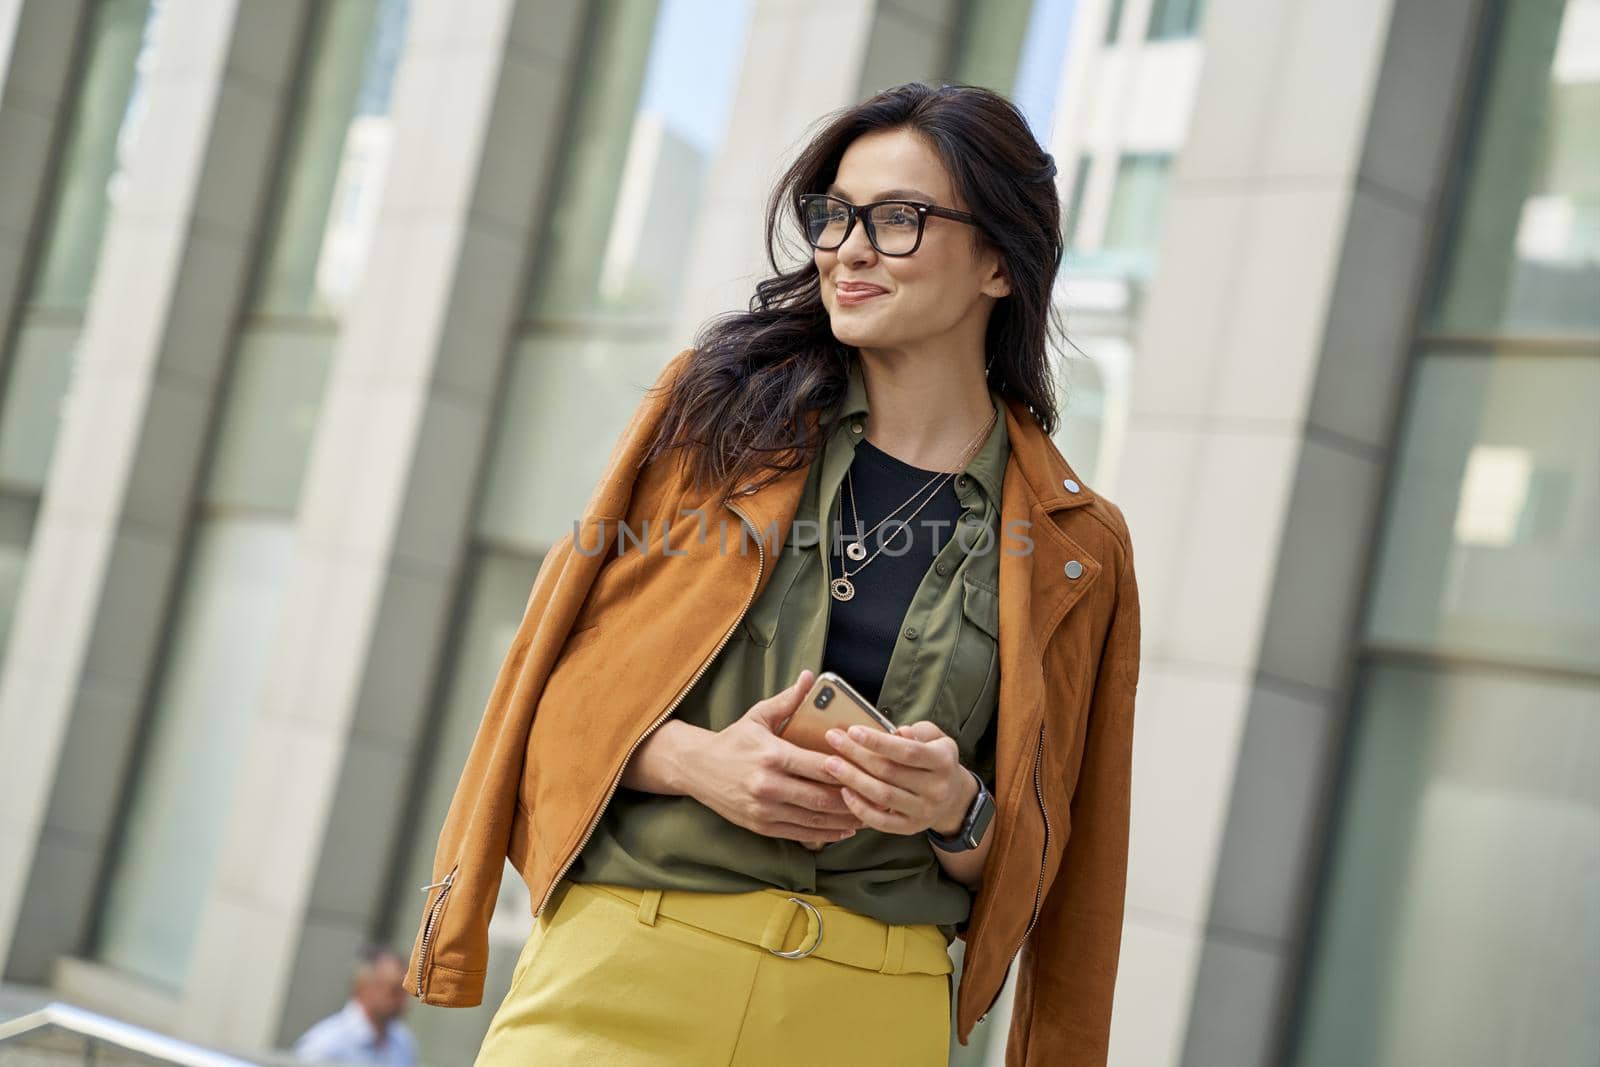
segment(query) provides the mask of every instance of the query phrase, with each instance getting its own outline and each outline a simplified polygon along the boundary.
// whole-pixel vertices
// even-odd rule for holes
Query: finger
[[[922,740],[892,735],[885,732],[853,725],[848,731],[838,731],[845,736],[840,740],[833,730],[828,731],[827,738],[843,754],[860,763],[860,753],[864,751],[874,753],[885,759],[908,766],[930,770],[943,768],[949,761],[949,756],[942,755],[930,747],[931,742],[947,736],[935,726],[929,724],[939,737]]]
[[[800,779],[817,783],[826,794],[825,799],[830,810],[845,810],[838,798],[839,779],[826,769],[825,762],[831,755],[796,745],[781,738],[776,738],[785,748],[778,762],[779,769]]]
[[[758,720],[774,729],[793,713],[808,691],[814,679],[814,674],[808,669],[803,669],[792,685],[754,704],[751,711]]]
[[[881,807],[872,803],[848,787],[842,791],[846,801],[856,813],[865,826],[884,832],[899,834],[910,834],[918,831],[918,824],[908,816],[898,811]]]
[[[802,779],[792,779],[785,783],[784,788],[777,790],[776,802],[784,804],[801,811],[826,813],[849,816],[849,810],[842,800],[839,782],[830,775],[827,785],[814,785]]]
[[[777,837],[793,840],[809,845],[818,845],[844,839],[853,834],[854,830],[821,830],[798,823],[780,821],[769,825],[766,836]]]
[[[767,806],[766,812],[770,820],[803,828],[813,836],[859,828],[859,818],[847,808],[838,813],[822,812],[806,807],[778,802]]]
[[[905,735],[919,741],[933,741],[949,736],[936,724],[929,720],[918,720],[903,727]]]
[[[842,757],[830,757],[826,765],[829,771],[835,774],[843,786],[855,792],[877,806],[907,812],[919,811],[923,803],[918,795],[894,782],[882,779]]]

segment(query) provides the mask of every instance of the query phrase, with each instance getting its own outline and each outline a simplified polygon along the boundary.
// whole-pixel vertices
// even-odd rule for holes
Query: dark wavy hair
[[[1052,293],[1063,250],[1056,162],[1037,142],[1018,108],[1002,94],[970,84],[913,82],[888,88],[857,104],[822,117],[823,126],[780,177],[770,197],[766,215],[767,258],[775,275],[758,283],[748,310],[715,316],[697,331],[685,369],[668,386],[666,413],[644,461],[681,449],[693,484],[719,490],[724,501],[745,483],[763,484],[810,463],[825,435],[815,418],[843,398],[853,349],[834,338],[810,244],[804,240],[797,199],[804,192],[822,192],[834,179],[844,151],[857,137],[872,131],[903,129],[922,135],[941,159],[967,209],[982,221],[971,232],[976,252],[997,248],[1012,292],[994,305],[985,336],[990,388],[1021,400],[1047,434],[1057,428],[1056,385],[1046,345],[1054,317]],[[802,241],[804,263],[785,272],[774,255],[781,221],[791,220]]]

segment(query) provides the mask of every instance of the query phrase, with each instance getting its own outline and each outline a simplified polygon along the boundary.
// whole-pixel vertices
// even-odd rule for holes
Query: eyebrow
[[[924,191],[912,188],[894,188],[881,191],[874,199],[890,199],[900,197],[916,198],[936,203],[936,198]],[[831,183],[825,191],[827,195],[837,196],[847,200],[852,199],[835,183]]]

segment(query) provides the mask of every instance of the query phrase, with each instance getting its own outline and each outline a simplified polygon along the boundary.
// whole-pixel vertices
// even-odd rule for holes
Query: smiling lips
[[[867,284],[838,284],[836,290],[839,298],[842,302],[851,303],[858,302],[874,296],[884,294],[887,290],[878,286]]]

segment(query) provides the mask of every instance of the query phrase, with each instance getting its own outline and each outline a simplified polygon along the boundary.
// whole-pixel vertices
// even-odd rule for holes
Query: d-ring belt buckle
[[[790,951],[780,951],[776,949],[768,949],[769,952],[782,957],[794,959],[806,957],[816,950],[820,943],[822,935],[822,920],[819,911],[807,901],[791,896],[786,899],[796,903],[809,910],[815,918],[817,923],[817,934],[812,944],[807,948]]]

